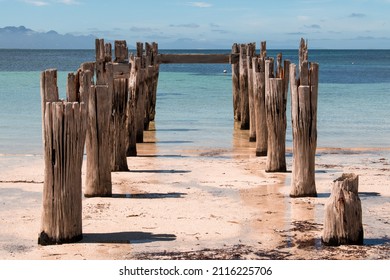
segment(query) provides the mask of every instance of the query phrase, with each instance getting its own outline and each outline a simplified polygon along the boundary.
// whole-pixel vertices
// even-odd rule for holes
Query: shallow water
[[[320,62],[320,78],[318,108],[318,147],[390,147],[390,109],[390,51],[346,51],[314,50],[309,52],[310,60]],[[156,116],[156,135],[159,145],[165,148],[174,148],[192,149],[208,147],[212,148],[229,149],[233,147],[234,127],[232,104],[231,66],[223,64],[170,64],[161,66],[158,86]],[[65,80],[68,72],[75,71],[80,63],[93,60],[93,51],[87,50],[74,51],[62,50],[53,51],[41,50],[0,50],[0,135],[0,154],[42,154],[41,137],[41,115],[39,85],[40,72],[48,68],[58,68],[60,96],[65,97]],[[290,106],[288,99],[286,144],[289,148],[292,144]],[[297,50],[285,50],[284,57],[296,62]],[[202,51],[211,52],[228,53],[224,50]],[[269,51],[269,56],[275,56],[278,51]]]

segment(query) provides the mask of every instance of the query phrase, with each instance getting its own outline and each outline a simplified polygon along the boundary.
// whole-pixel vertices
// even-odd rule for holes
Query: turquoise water
[[[390,147],[390,51],[309,51],[310,60],[320,62],[320,78],[318,108],[318,147],[354,147],[379,148]],[[210,147],[215,148],[231,148],[232,144],[234,124],[232,106],[231,65],[200,64],[191,65],[161,65],[157,96],[156,119],[156,136],[159,145],[179,145],[185,149]],[[60,95],[65,96],[65,80],[68,72],[75,71],[80,63],[93,60],[93,51],[85,50],[80,51],[14,50],[0,50],[0,154],[41,154],[41,117],[39,80],[40,72],[48,68],[58,68]],[[287,117],[288,121],[287,136],[287,146],[291,146],[291,124],[290,109],[288,103]],[[296,50],[283,51],[284,57],[296,62]],[[270,50],[269,55],[274,56],[278,52]]]

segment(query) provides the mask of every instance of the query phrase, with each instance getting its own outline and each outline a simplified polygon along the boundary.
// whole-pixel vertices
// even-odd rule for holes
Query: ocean
[[[349,148],[390,148],[390,50],[309,50],[309,61],[319,62],[318,137],[318,147]],[[209,148],[224,149],[231,149],[233,145],[234,124],[232,98],[231,65],[227,64],[165,64],[160,66],[155,123],[157,144],[164,148],[197,149]],[[40,72],[46,69],[55,67],[58,71],[58,84],[61,97],[65,96],[67,72],[75,72],[81,63],[94,60],[94,50],[19,50],[0,49],[0,155],[42,155],[40,88]],[[282,52],[284,58],[297,64],[298,50],[268,50],[268,56],[276,57],[277,53]],[[161,53],[229,53],[229,50],[160,50]],[[290,100],[287,101],[287,126],[286,147],[292,147]]]

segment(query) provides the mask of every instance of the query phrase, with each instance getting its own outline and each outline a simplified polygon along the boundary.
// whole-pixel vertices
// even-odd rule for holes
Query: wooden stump
[[[43,191],[43,206],[41,228],[37,244],[46,245],[74,242],[82,240],[82,185],[81,172],[85,139],[86,125],[86,110],[84,103],[72,102],[47,102],[45,105],[43,127],[44,125],[44,151],[45,173]]]
[[[266,172],[286,172],[285,146],[286,130],[287,125],[286,120],[286,109],[288,86],[288,81],[289,61],[284,61],[284,68],[278,70],[276,73],[277,78],[272,78],[272,74],[273,64],[273,60],[267,60],[265,70],[266,83],[265,96],[267,128],[268,133],[267,150]]]
[[[268,132],[266,119],[265,102],[265,58],[253,58],[252,61],[253,65],[254,93],[254,106],[255,112],[256,134],[256,156],[267,156],[267,150]]]
[[[234,120],[239,121],[241,120],[240,103],[240,95],[239,76],[239,72],[240,66],[239,68],[239,63],[232,63],[232,86],[233,104]],[[239,50],[239,45],[235,42],[232,47],[232,54],[235,55],[239,55],[240,51]]]
[[[248,71],[247,66],[246,45],[241,43],[240,48],[239,71],[240,96],[240,102],[241,122],[240,129],[244,130],[248,130],[249,128],[249,123],[250,119],[249,112],[249,107],[248,84]]]
[[[323,244],[331,246],[346,245],[362,245],[364,233],[363,231],[361,202],[358,193],[358,176],[354,174],[344,174],[334,181],[331,195],[325,205],[325,211],[324,228],[322,238]]]
[[[290,69],[291,99],[292,133],[293,131],[293,161],[291,187],[290,197],[317,196],[315,181],[315,157],[317,142],[317,107],[318,85],[318,64],[312,63],[309,70],[307,62],[303,62],[301,66],[300,79],[296,80],[296,64],[291,64]]]
[[[256,140],[256,126],[254,96],[254,87],[253,74],[252,59],[255,55],[255,51],[256,45],[255,43],[251,43],[247,45],[247,60],[248,82],[248,93],[249,115],[249,141],[251,142],[255,142]]]
[[[112,196],[111,168],[110,159],[111,161],[110,149],[110,121],[112,105],[112,96],[107,85],[101,85],[99,86],[92,86],[91,93],[89,100],[88,111],[88,123],[87,138],[86,142],[87,160],[85,195],[86,197],[101,196]]]

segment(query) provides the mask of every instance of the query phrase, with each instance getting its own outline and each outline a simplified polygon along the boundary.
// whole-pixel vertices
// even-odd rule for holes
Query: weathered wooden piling
[[[335,180],[333,183],[331,194],[325,205],[325,209],[324,228],[321,240],[323,244],[331,246],[348,245],[363,245],[364,234],[362,220],[362,213],[361,202],[358,193],[358,176],[355,174],[342,174],[342,176]]]
[[[57,77],[56,70],[53,69],[42,72],[41,77],[42,114],[44,157],[45,170],[44,171],[44,181],[42,203],[41,229],[38,239],[38,244],[43,245],[59,244],[78,241],[82,239],[82,186],[81,171],[85,139],[86,127],[86,108],[84,102],[63,102],[58,99]]]
[[[234,120],[236,121],[240,121],[241,119],[240,104],[240,99],[239,72],[240,66],[239,68],[239,63],[233,63],[231,60],[232,74],[232,86],[233,104]],[[232,47],[232,55],[239,55],[240,51],[239,50],[239,45],[235,42]]]
[[[146,41],[145,46],[145,90],[146,91],[145,98],[145,113],[144,126],[144,130],[148,130],[150,122],[154,120],[155,116],[155,109],[157,93],[157,84],[159,72],[158,55],[158,47],[157,43],[147,43]]]
[[[254,105],[255,113],[256,135],[256,156],[267,156],[267,151],[268,131],[267,126],[265,106],[265,70],[266,48],[266,42],[261,42],[260,56],[252,58],[253,70],[253,79],[254,83],[253,87],[254,91]]]
[[[127,140],[127,150],[126,154],[128,157],[133,156],[137,156],[137,133],[136,124],[137,126],[136,120],[137,116],[136,115],[137,89],[137,85],[139,85],[139,80],[137,83],[137,79],[139,79],[138,71],[140,66],[139,59],[137,64],[135,61],[135,56],[130,56],[131,69],[130,76],[128,86],[128,93],[127,116],[127,131],[128,135]]]
[[[128,171],[127,157],[128,125],[127,115],[128,93],[129,88],[128,83],[129,77],[113,78],[113,87],[112,108],[110,129],[111,141],[111,171]],[[126,41],[119,40],[115,42],[115,63],[120,65],[124,68],[129,68],[130,66],[128,59],[128,51]],[[129,73],[131,69],[127,69]]]
[[[299,53],[299,71],[297,80],[297,67],[294,63],[290,67],[291,114],[292,118],[293,146],[293,158],[291,188],[290,197],[317,196],[315,181],[315,157],[317,142],[317,118],[318,80],[319,68],[318,63],[311,63],[309,68],[308,57],[307,42],[301,38]]]
[[[249,129],[249,123],[250,119],[249,110],[249,105],[248,84],[248,80],[247,57],[247,49],[245,44],[241,44],[240,47],[239,70],[240,97],[240,104],[241,122],[240,129],[245,130]]]
[[[145,58],[143,54],[143,43],[137,41],[137,55],[135,59],[135,64],[139,63],[139,67],[137,72],[136,97],[136,137],[137,143],[143,143],[144,133],[145,112],[146,96],[147,91],[146,86],[145,77],[146,73],[145,64]]]
[[[247,45],[247,60],[248,82],[248,93],[249,115],[249,141],[251,142],[255,142],[256,140],[256,127],[255,112],[254,91],[253,70],[252,63],[252,59],[255,55],[256,48],[256,44],[255,43],[251,43]]]
[[[91,88],[88,109],[88,117],[87,126],[88,126],[86,142],[87,164],[85,188],[84,196],[89,197],[99,196],[103,197],[112,195],[111,167],[110,144],[110,122],[112,105],[112,93],[110,93],[108,85],[98,85]]]
[[[293,143],[293,161],[291,187],[290,197],[311,196],[317,196],[315,181],[315,157],[317,142],[317,108],[318,86],[318,70],[319,68],[317,63],[311,63],[309,70],[307,61],[303,61],[301,65],[300,79],[296,79],[296,64],[291,64],[290,69],[291,97],[291,111],[292,121]]]
[[[286,172],[285,145],[287,121],[286,120],[286,109],[288,86],[289,69],[290,61],[286,60],[284,62],[284,67],[277,67],[276,72],[276,77],[273,77],[272,73],[274,66],[273,60],[267,60],[265,64],[265,74],[266,80],[265,87],[265,103],[268,137],[266,169],[266,172]],[[278,58],[281,62],[281,54]]]

